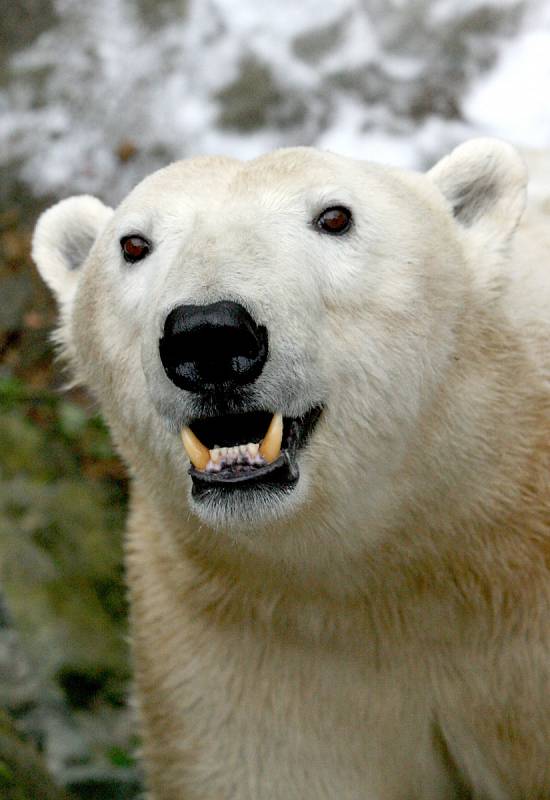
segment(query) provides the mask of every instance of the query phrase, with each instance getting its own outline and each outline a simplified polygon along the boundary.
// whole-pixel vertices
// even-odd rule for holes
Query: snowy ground
[[[29,45],[10,56],[8,81],[0,93],[0,164],[15,169],[35,195],[93,192],[114,203],[145,173],[173,159],[200,153],[220,152],[247,158],[280,145],[311,144],[360,157],[423,168],[459,141],[474,135],[490,133],[533,148],[550,146],[550,2],[546,0],[337,0],[324,4],[314,0],[114,0],[55,0],[51,24]]]

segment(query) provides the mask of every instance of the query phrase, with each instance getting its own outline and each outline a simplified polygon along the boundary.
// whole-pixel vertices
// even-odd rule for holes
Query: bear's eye
[[[352,221],[352,215],[350,210],[342,206],[335,206],[326,209],[318,216],[314,223],[317,228],[321,231],[333,235],[341,235],[345,233],[350,229]]]
[[[124,259],[129,263],[133,263],[143,259],[148,255],[151,249],[151,246],[149,242],[141,236],[134,235],[121,238],[120,243]]]

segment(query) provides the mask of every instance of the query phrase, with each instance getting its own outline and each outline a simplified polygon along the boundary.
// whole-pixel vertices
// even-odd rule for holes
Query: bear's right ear
[[[32,256],[42,277],[54,293],[59,304],[64,306],[71,300],[77,285],[79,269],[86,259],[95,241],[113,213],[111,209],[92,196],[83,195],[65,199],[43,213],[38,220],[33,237]]]

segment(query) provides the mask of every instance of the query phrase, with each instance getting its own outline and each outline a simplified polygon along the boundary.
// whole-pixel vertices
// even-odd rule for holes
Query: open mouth
[[[197,498],[216,489],[227,491],[246,490],[258,487],[291,490],[300,477],[296,456],[299,450],[305,446],[322,412],[322,408],[317,405],[300,417],[285,417],[278,412],[259,411],[196,419],[181,430],[182,443],[191,462],[190,473],[193,483],[193,496]]]

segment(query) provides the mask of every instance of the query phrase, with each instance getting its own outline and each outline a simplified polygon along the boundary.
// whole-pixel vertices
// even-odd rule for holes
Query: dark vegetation
[[[126,603],[122,566],[122,532],[126,498],[126,475],[91,401],[82,390],[61,391],[65,377],[56,363],[50,337],[56,318],[55,306],[29,258],[31,234],[38,209],[22,201],[0,209],[0,599],[0,797],[4,800],[63,800],[62,784],[76,798],[111,800],[135,797],[138,789],[134,760],[135,743],[128,706],[129,672],[126,642]]]

